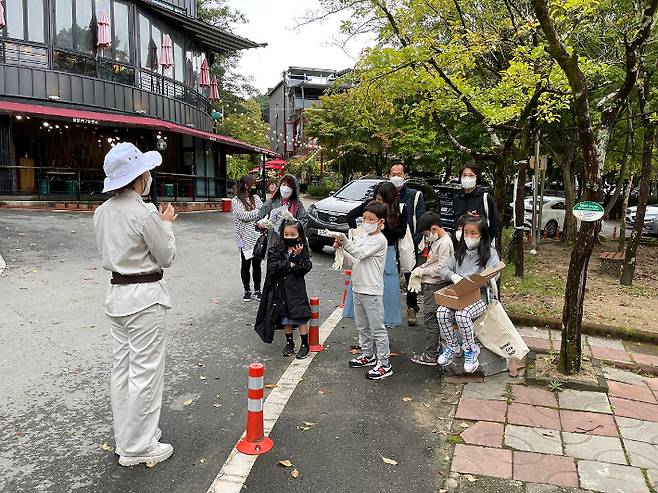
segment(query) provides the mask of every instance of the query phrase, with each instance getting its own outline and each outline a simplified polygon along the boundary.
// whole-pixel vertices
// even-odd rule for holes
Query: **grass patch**
[[[447,439],[450,443],[457,444],[459,444],[464,443],[464,439],[459,435],[452,435],[447,438]]]
[[[524,278],[519,278],[514,276],[514,265],[507,265],[503,274],[504,278],[503,289],[515,294],[519,294],[531,296],[552,297],[560,297],[564,295],[564,290],[565,282],[563,278],[548,271],[536,269],[536,257],[528,255],[525,256],[525,274]]]

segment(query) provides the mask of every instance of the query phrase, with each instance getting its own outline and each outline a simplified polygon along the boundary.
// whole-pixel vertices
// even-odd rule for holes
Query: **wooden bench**
[[[621,268],[624,262],[625,258],[625,254],[622,252],[602,252],[598,257],[601,263],[601,271],[612,275],[619,276],[621,272]]]

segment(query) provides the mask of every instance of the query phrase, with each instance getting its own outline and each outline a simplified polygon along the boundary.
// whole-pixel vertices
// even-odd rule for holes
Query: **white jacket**
[[[353,266],[351,280],[352,288],[354,293],[383,296],[383,278],[386,259],[387,247],[388,247],[386,238],[381,232],[361,237],[353,241],[348,241],[343,244],[343,249],[345,253],[345,259]]]

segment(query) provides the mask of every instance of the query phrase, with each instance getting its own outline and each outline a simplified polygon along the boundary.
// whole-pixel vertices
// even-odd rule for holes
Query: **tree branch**
[[[484,153],[462,145],[452,134],[447,126],[435,111],[432,114],[432,119],[444,133],[454,148],[460,152],[476,160],[493,160],[499,157],[497,154],[489,153]]]

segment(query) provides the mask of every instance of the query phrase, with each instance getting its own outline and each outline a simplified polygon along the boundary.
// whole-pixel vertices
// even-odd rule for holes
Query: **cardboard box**
[[[444,306],[456,310],[460,310],[476,302],[480,299],[480,288],[484,286],[493,278],[505,268],[504,262],[500,262],[496,267],[488,268],[479,274],[475,274],[463,279],[452,286],[446,287],[439,290],[434,293],[436,303],[440,306]]]

